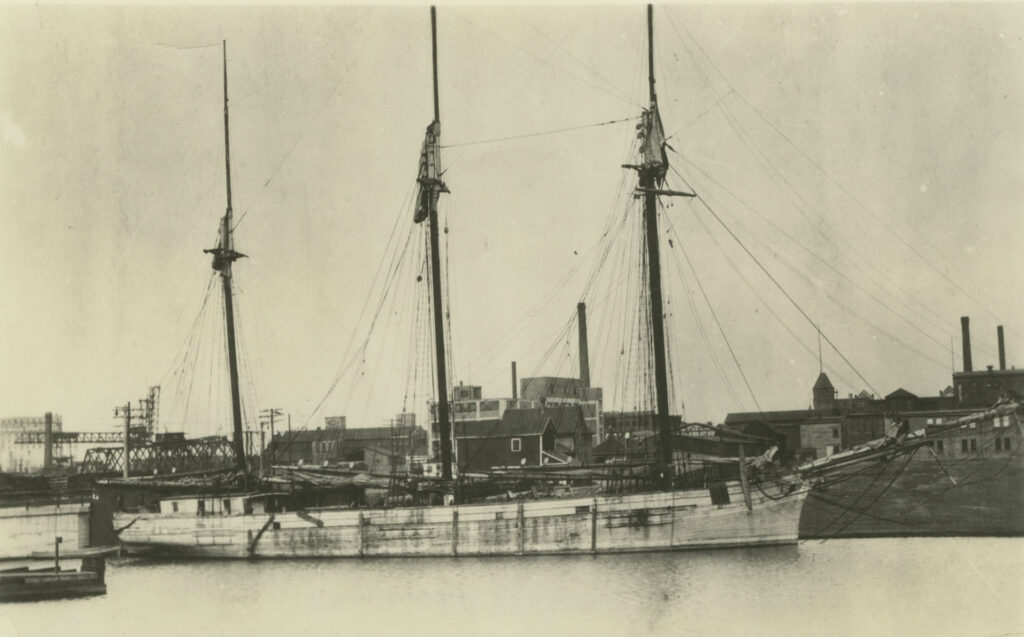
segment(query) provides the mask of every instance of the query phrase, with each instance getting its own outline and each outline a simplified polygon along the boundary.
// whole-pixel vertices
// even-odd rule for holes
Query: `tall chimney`
[[[518,399],[517,375],[516,362],[512,361],[511,365],[512,387],[512,397],[514,401]]]
[[[44,446],[43,469],[46,472],[52,468],[53,460],[53,417],[51,412],[46,412],[44,416]]]
[[[970,335],[969,324],[969,317],[968,316],[961,317],[962,333],[963,367],[963,372],[969,372],[973,371],[971,355]]]
[[[578,315],[579,341],[579,363],[580,379],[584,387],[590,388],[590,378],[588,345],[586,319],[586,307],[584,302],[580,302],[577,307]]]
[[[1004,333],[1003,326],[999,325],[997,328],[998,352],[999,364],[999,370],[1006,370],[1005,350],[1004,341]]]

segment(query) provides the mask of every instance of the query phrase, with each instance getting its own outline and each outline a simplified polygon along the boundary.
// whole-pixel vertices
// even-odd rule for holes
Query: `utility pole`
[[[123,470],[123,478],[129,478],[131,467],[130,457],[133,446],[133,439],[132,428],[133,418],[137,421],[142,423],[145,433],[135,437],[141,441],[151,440],[155,433],[153,429],[156,421],[155,417],[159,392],[159,387],[155,386],[150,388],[147,398],[137,400],[137,404],[134,408],[130,400],[123,405],[114,407],[114,418],[123,419],[123,451],[124,455]]]
[[[263,469],[263,461],[264,449],[263,445],[264,427],[269,425],[271,436],[270,450],[272,449],[270,464],[274,463],[276,452],[274,423],[276,418],[282,416],[283,412],[278,407],[260,410],[261,459],[261,474]]]

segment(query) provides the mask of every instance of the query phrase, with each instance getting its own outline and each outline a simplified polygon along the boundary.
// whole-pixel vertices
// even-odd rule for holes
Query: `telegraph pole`
[[[141,433],[136,438],[143,441],[154,440],[157,408],[159,397],[159,385],[150,388],[147,398],[137,400],[137,405],[133,407],[130,400],[123,404],[114,408],[114,417],[123,419],[123,478],[129,478],[131,467],[130,458],[133,446],[132,426],[133,420],[142,424],[137,428]]]
[[[275,433],[274,426],[275,418],[282,416],[283,414],[282,410],[278,408],[269,408],[260,411],[261,458],[261,472],[262,474],[263,450],[263,432],[264,426],[269,425],[271,436],[271,449],[273,449],[270,461],[272,466],[275,459],[276,453],[276,447],[274,441]]]

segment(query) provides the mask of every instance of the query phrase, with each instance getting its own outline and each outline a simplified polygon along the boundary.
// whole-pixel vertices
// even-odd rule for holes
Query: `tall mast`
[[[639,169],[640,190],[643,194],[645,234],[648,265],[649,305],[653,341],[657,411],[656,417],[659,443],[659,470],[663,474],[665,484],[670,484],[672,461],[672,434],[669,416],[668,387],[661,282],[659,240],[657,209],[657,188],[663,179],[667,166],[664,161],[649,161],[645,159]],[[656,98],[654,73],[652,5],[647,5],[650,109],[647,116],[646,139],[648,158],[662,153],[660,146],[662,133]]]
[[[439,193],[448,191],[440,180],[440,168],[437,163],[439,156],[439,137],[440,131],[436,23],[436,8],[431,5],[431,27],[433,74],[434,120],[429,128],[424,150],[427,157],[426,175],[421,169],[420,183],[426,197],[420,199],[426,204],[429,227],[432,302],[434,324],[437,382],[437,412],[440,436],[442,476],[445,480],[452,480],[452,446],[451,425],[449,415],[444,328],[444,309],[442,303],[442,282],[440,268],[437,206]]]
[[[232,239],[232,203],[229,130],[228,87],[226,56],[226,41],[222,41],[224,88],[224,129],[227,207],[221,224],[220,241],[218,248],[203,251],[214,255],[212,268],[220,272],[223,290],[232,405],[233,435],[232,444],[236,459],[236,467],[243,472],[248,468],[243,436],[233,306],[232,285],[232,263],[237,259],[246,256],[234,250]]]
[[[653,37],[653,5],[647,4],[647,11],[648,41],[649,46],[648,51],[649,89],[649,99],[653,108],[656,103],[654,68]]]
[[[439,101],[438,78],[437,46],[436,29],[436,7],[431,5],[431,26],[432,48],[433,95],[434,113],[434,122],[439,124],[440,120],[439,115]]]

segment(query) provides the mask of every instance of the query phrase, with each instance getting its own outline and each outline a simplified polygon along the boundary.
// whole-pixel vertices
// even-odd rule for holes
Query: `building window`
[[[1003,441],[1003,450],[1008,451],[1010,450],[1010,438],[1004,438]]]
[[[172,502],[172,512],[178,512],[179,508],[178,507],[178,503],[176,502]]]
[[[967,439],[961,439],[961,446],[962,452],[966,453],[968,450],[968,443]]]
[[[496,400],[489,400],[485,401],[481,401],[479,404],[479,408],[481,412],[490,412],[499,411],[499,407],[500,403]]]
[[[936,440],[937,451],[941,454],[944,450],[944,441],[940,440]]]
[[[839,437],[839,429],[837,428],[833,428],[832,431],[832,435],[834,439],[838,439]]]
[[[970,442],[970,450],[972,451],[976,451],[977,449],[977,440],[975,439],[971,439]]]
[[[511,438],[511,452],[517,452],[521,451],[521,438]]]
[[[231,503],[230,499],[223,499],[222,501],[224,514],[231,515]]]
[[[995,450],[999,452],[1002,448],[1002,439],[998,438],[995,438]]]

